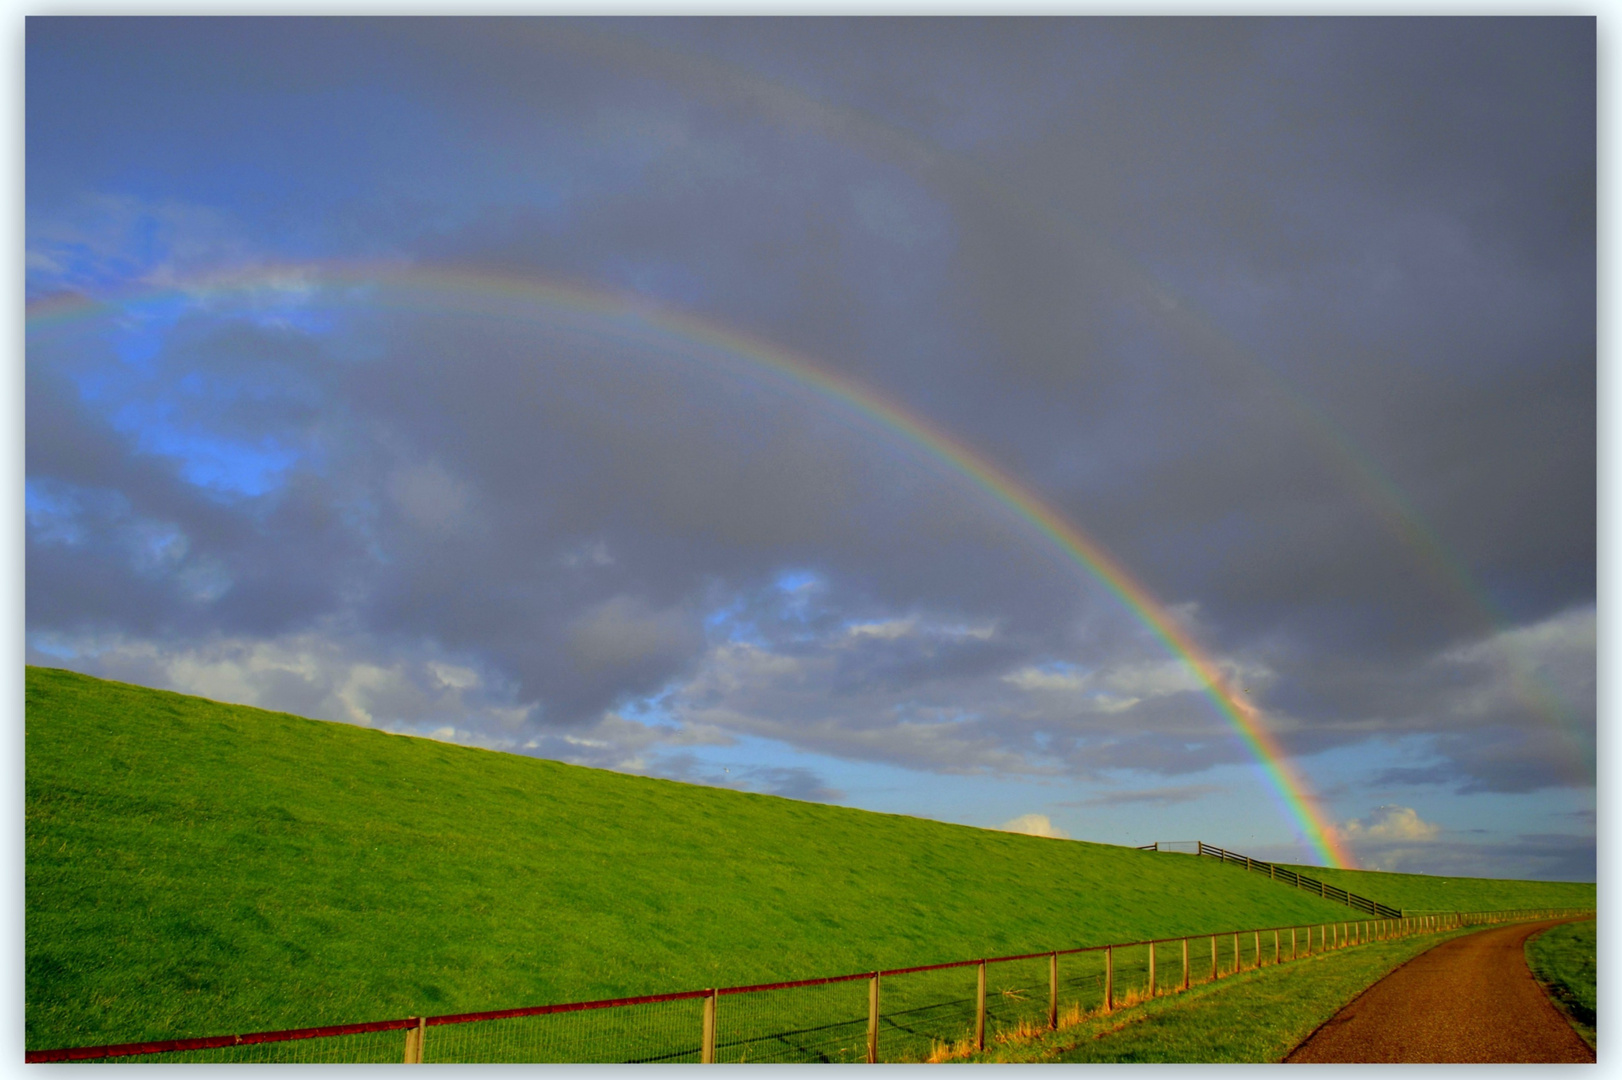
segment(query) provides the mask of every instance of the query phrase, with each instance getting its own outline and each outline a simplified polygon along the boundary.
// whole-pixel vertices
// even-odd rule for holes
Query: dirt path
[[[1287,1062],[1361,1063],[1474,1062],[1595,1062],[1595,1054],[1571,1029],[1532,977],[1525,962],[1524,946],[1528,937],[1565,919],[1493,928],[1444,942],[1406,963],[1362,993],[1286,1057]]]

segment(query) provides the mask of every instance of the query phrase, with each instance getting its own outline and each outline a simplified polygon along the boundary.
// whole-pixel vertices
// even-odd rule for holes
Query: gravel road
[[[1595,1062],[1595,1054],[1574,1032],[1538,986],[1525,963],[1525,941],[1540,930],[1566,920],[1497,927],[1449,940],[1418,956],[1380,980],[1323,1025],[1285,1059],[1289,1062],[1357,1063]]]

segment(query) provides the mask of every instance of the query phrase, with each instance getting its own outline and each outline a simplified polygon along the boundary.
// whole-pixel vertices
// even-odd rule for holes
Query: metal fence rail
[[[1539,909],[1495,912],[1453,913],[1255,929],[1074,948],[798,981],[302,1029],[155,1042],[26,1051],[26,1061],[283,1062],[527,1063],[646,1062],[841,1062],[924,1061],[982,1048],[991,1040],[1034,1034],[1244,971],[1367,942],[1476,925],[1590,914],[1591,909]]]

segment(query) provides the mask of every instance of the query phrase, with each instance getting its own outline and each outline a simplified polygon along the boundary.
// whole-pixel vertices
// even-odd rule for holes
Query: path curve
[[[1495,927],[1444,942],[1403,964],[1351,1002],[1287,1056],[1286,1062],[1377,1063],[1595,1062],[1595,1055],[1548,999],[1526,966],[1524,948],[1528,938],[1567,919]]]

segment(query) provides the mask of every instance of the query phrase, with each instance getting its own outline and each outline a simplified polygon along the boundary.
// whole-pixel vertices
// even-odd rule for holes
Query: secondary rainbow
[[[228,294],[309,296],[316,290],[346,289],[366,305],[513,318],[512,303],[604,319],[630,334],[655,336],[690,351],[694,345],[806,389],[889,430],[922,449],[1030,525],[1111,592],[1172,652],[1197,674],[1210,700],[1257,760],[1281,806],[1301,836],[1331,866],[1354,866],[1349,853],[1320,815],[1306,787],[1256,707],[1247,701],[1193,636],[1112,554],[1019,482],[960,440],[867,387],[775,344],[704,319],[637,300],[572,285],[470,269],[391,264],[264,265],[140,288],[106,300],[74,294],[44,297],[27,305],[27,328],[32,332],[118,310],[132,303],[168,298],[193,299],[200,307]]]

